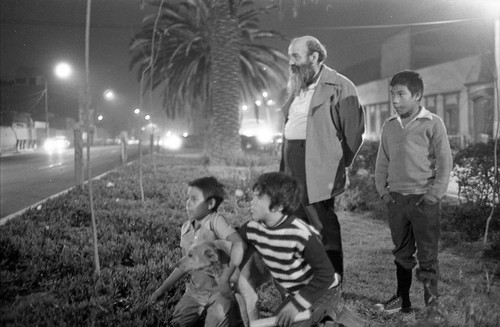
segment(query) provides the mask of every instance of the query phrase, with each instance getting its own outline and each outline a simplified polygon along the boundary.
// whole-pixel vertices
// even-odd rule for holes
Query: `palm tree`
[[[274,89],[284,86],[287,56],[271,46],[257,42],[283,37],[274,31],[263,31],[258,28],[258,15],[274,7],[255,8],[251,0],[182,0],[175,4],[154,0],[152,4],[161,8],[161,15],[156,22],[156,14],[145,18],[141,31],[135,35],[130,47],[132,57],[131,67],[137,66],[139,77],[152,68],[151,78],[145,83],[144,90],[151,88],[163,90],[164,106],[168,116],[174,118],[181,116],[192,118],[196,111],[204,113],[210,119],[208,141],[205,149],[212,163],[223,163],[226,158],[233,157],[240,149],[239,127],[240,117],[239,109],[240,103],[265,89]]]

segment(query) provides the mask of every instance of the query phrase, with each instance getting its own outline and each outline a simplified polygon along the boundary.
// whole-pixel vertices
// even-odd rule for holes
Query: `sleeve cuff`
[[[310,308],[312,304],[303,297],[299,294],[301,293],[297,293],[295,296],[291,297],[291,302],[300,310],[298,311],[302,311]]]

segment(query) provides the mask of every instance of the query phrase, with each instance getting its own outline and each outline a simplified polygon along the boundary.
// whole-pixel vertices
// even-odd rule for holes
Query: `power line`
[[[445,21],[423,22],[417,23],[395,24],[373,25],[351,26],[344,26],[322,27],[306,27],[306,29],[323,30],[343,30],[366,29],[377,29],[396,28],[418,26],[423,26],[438,25],[458,23],[474,21],[478,21],[478,18],[471,19],[449,20]]]
[[[1,20],[1,26],[14,25],[39,26],[67,27],[82,28],[86,27],[84,23],[64,22],[55,22],[35,20]],[[140,26],[133,25],[111,24],[95,24],[91,26],[92,28],[115,29],[121,29],[140,28]]]

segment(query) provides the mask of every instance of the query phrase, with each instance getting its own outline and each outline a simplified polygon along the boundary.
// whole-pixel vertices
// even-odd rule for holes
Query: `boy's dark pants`
[[[336,272],[343,278],[343,255],[340,224],[337,216],[334,210],[334,205],[335,199],[333,198],[323,201],[309,204],[307,194],[305,164],[305,140],[285,140],[283,153],[284,165],[284,172],[298,179],[301,185],[303,194],[302,204],[296,212],[296,216],[301,218],[307,221],[321,233],[321,239],[328,256]]]
[[[396,203],[389,202],[387,206],[389,211],[388,217],[389,225],[393,242],[395,246],[393,252],[397,268],[398,288],[398,295],[402,296],[404,301],[408,293],[408,302],[409,300],[409,291],[411,284],[411,270],[415,267],[417,263],[414,256],[416,251],[419,266],[416,272],[416,278],[424,284],[424,298],[426,305],[437,303],[438,290],[437,289],[439,276],[438,245],[440,233],[440,203],[432,205],[423,202],[417,206],[416,203],[424,196],[420,194],[403,195],[395,192],[390,192]],[[410,278],[408,281],[408,271]]]

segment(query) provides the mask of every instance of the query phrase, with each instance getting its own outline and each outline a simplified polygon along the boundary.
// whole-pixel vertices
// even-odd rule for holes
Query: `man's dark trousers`
[[[305,163],[305,140],[285,140],[283,153],[285,173],[293,176],[298,179],[301,185],[303,197],[302,204],[296,213],[297,216],[302,218],[307,221],[321,233],[322,242],[336,272],[343,277],[343,256],[340,225],[338,218],[334,211],[334,198],[310,204],[307,195]]]

